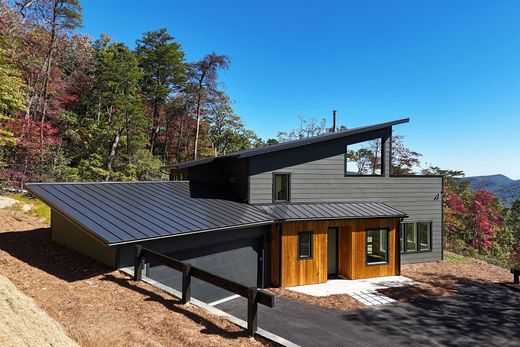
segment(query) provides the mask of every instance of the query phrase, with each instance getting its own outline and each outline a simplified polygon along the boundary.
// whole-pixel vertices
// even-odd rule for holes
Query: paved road
[[[280,297],[276,298],[275,308],[269,309],[259,304],[259,327],[269,331],[302,346],[416,346],[420,345],[435,346],[520,346],[520,292],[498,284],[460,286],[460,295],[444,298],[434,298],[408,303],[392,304],[350,312],[328,309]],[[217,305],[218,308],[245,320],[246,316],[246,303],[243,297]]]

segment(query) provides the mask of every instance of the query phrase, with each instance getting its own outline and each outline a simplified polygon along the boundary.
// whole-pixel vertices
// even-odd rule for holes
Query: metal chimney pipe
[[[334,110],[332,111],[333,115],[333,119],[332,132],[336,132],[336,110]]]

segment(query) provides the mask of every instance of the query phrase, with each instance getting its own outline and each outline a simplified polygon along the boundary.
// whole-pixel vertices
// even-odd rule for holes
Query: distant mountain
[[[520,198],[520,180],[513,180],[506,176],[501,174],[495,175],[467,177],[457,179],[461,181],[469,181],[471,190],[482,189],[486,190],[496,195],[504,206],[510,207],[513,201]]]

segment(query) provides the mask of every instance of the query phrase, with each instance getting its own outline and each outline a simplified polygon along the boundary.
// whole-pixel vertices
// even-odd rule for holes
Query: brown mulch
[[[64,326],[68,334],[82,346],[128,346],[132,345],[153,346],[226,346],[230,345],[243,346],[251,346],[262,345],[259,341],[248,337],[244,330],[221,317],[214,316],[199,308],[189,305],[181,305],[177,299],[143,282],[134,282],[125,275],[99,264],[84,256],[53,243],[50,238],[50,230],[44,222],[16,210],[0,209],[0,273],[11,280],[19,290],[31,298],[54,319]]]
[[[422,283],[418,285],[383,289],[378,291],[401,302],[409,302],[430,297],[434,297],[451,296],[459,293],[457,286],[462,284],[471,285],[486,283],[506,283],[511,282],[512,276],[508,270],[476,259],[467,258],[468,263],[455,263],[446,261],[442,261],[414,264],[404,264],[401,268],[401,274]]]
[[[338,309],[344,311],[351,311],[359,309],[365,308],[365,306],[353,298],[348,295],[339,294],[322,297],[318,297],[297,292],[284,288],[269,288],[270,291],[279,296],[283,296],[292,299],[304,302],[310,304],[328,308]]]

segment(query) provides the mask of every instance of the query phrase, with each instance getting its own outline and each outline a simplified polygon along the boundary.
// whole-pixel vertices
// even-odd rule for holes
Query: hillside
[[[466,177],[458,179],[461,181],[469,181],[471,189],[475,190],[478,189],[483,189],[492,193],[497,196],[504,206],[510,207],[513,201],[520,198],[520,180],[513,180],[504,175],[499,174],[495,175]]]

